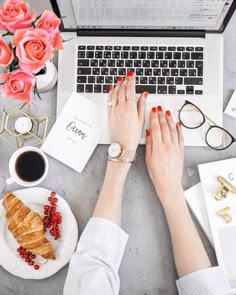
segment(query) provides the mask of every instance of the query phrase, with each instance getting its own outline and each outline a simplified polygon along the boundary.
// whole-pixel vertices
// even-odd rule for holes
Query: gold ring
[[[131,100],[135,102],[136,102],[136,97],[135,99],[131,98],[129,98],[126,94],[125,97],[126,100]]]
[[[116,106],[118,102],[118,100],[114,99],[112,99],[112,100],[108,102],[108,106]]]

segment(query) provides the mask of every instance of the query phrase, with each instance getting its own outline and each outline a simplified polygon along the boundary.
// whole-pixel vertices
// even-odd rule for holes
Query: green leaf
[[[42,100],[42,99],[38,91],[37,86],[37,82],[36,82],[35,86],[35,90],[34,88],[35,92],[40,100]]]
[[[38,20],[42,15],[41,13],[35,20],[32,24],[33,27],[35,27],[35,25]]]

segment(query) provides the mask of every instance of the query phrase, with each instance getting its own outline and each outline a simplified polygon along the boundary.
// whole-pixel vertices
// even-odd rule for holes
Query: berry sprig
[[[34,259],[36,258],[36,255],[31,252],[26,250],[26,249],[21,246],[18,249],[17,247],[17,251],[19,255],[22,259],[24,259],[25,262],[29,264],[27,265],[33,266],[35,270],[37,270],[41,267],[39,265],[35,263]]]
[[[59,225],[62,223],[62,217],[60,213],[61,212],[55,211],[57,210],[57,206],[58,198],[56,198],[56,194],[55,192],[51,192],[50,196],[48,198],[49,203],[50,201],[50,205],[45,205],[44,208],[44,217],[43,219],[45,232],[47,228],[50,229],[50,233],[52,237],[54,237],[55,240],[59,239],[61,237]]]

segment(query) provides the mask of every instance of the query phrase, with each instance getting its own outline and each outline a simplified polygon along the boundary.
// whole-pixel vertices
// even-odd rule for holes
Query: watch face
[[[118,157],[121,153],[122,151],[121,147],[118,143],[114,143],[112,144],[111,144],[108,150],[109,155],[113,158],[114,158]]]

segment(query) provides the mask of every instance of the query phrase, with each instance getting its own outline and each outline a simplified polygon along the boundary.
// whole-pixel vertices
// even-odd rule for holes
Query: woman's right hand
[[[159,196],[161,201],[163,201],[177,191],[182,188],[182,179],[184,155],[184,143],[182,129],[180,122],[175,125],[172,117],[170,111],[166,111],[164,115],[161,106],[157,108],[153,108],[151,114],[151,128],[146,131],[147,136],[146,147],[146,162],[149,174]]]

